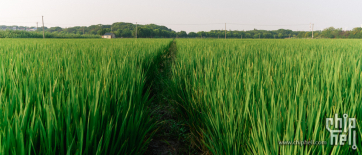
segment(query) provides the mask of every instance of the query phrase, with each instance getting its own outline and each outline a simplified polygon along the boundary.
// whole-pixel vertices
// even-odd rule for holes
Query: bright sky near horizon
[[[314,23],[314,30],[320,30],[332,26],[336,28],[349,29],[356,27],[361,27],[362,21],[362,0],[350,0],[346,1],[336,0],[260,0],[180,0],[101,0],[63,0],[59,1],[51,0],[1,0],[0,5],[0,25],[36,26],[37,21],[41,26],[41,16],[44,15],[45,26],[50,27],[58,26],[62,27],[81,26],[87,26],[99,24],[111,24],[115,22],[127,22],[143,24],[148,24],[152,23],[166,26],[176,31],[183,30],[189,32],[216,30],[220,30],[225,28],[224,23],[228,23],[226,30],[248,30],[255,29],[274,30],[282,28],[287,29],[308,31],[310,28],[309,24]]]

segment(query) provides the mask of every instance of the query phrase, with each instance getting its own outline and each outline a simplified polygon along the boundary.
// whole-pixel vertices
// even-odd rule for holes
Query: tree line
[[[43,33],[34,31],[18,31],[10,30],[6,30],[4,31],[0,31],[0,38],[43,38]],[[101,38],[101,36],[97,35],[81,35],[77,34],[61,33],[55,33],[45,32],[44,34],[46,38]]]
[[[117,38],[134,38],[136,34],[136,25],[131,23],[118,22],[111,25],[92,25],[87,27],[78,26],[65,28],[57,27],[44,28],[47,38],[100,38],[100,36],[108,32],[114,33]],[[193,32],[189,32],[183,31],[177,32],[164,26],[153,24],[149,24],[145,25],[137,25],[137,37],[140,38],[225,38],[225,30],[217,30]],[[226,31],[226,38],[253,38],[255,39],[260,38],[276,39],[293,38],[312,38],[312,32],[308,31],[294,31],[286,29],[272,30],[261,30],[253,29],[255,30],[242,31],[230,30]],[[362,38],[362,28],[355,28],[350,31],[344,31],[340,28],[329,27],[323,30],[314,31],[313,36],[315,38]],[[39,32],[43,31],[41,27],[33,32],[29,31],[16,31],[12,30],[15,26],[0,26],[0,30],[6,30],[4,31],[0,31],[0,38],[40,38],[43,36]]]

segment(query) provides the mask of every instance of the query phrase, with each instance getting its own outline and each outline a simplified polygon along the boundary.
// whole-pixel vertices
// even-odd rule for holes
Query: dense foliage
[[[60,36],[61,35],[69,35],[73,34],[75,36],[81,36],[84,34],[90,36],[96,35],[99,37],[107,32],[111,32],[115,34],[119,38],[134,38],[135,36],[136,25],[131,23],[118,22],[111,25],[92,25],[88,27],[83,27],[79,26],[66,28],[57,27],[53,27],[49,28],[45,27],[44,30],[50,35]],[[176,32],[166,27],[153,24],[149,24],[147,25],[138,25],[137,28],[138,32],[137,36],[140,38],[172,38],[176,37]],[[0,29],[9,29],[18,28],[17,26],[0,26]],[[43,30],[40,26],[37,32],[41,32]],[[26,38],[26,35],[23,37]]]
[[[91,39],[87,40],[73,39],[66,40],[58,39],[0,39],[0,106],[0,154],[143,154],[156,130],[158,123],[153,119],[148,104],[158,98],[169,101],[182,121],[185,129],[189,146],[195,146],[206,154],[347,154],[360,153],[362,133],[361,123],[362,117],[362,67],[361,42],[357,40],[279,40],[269,39],[261,40],[243,39],[177,39],[177,55],[164,55],[170,44],[171,39],[127,39],[111,40]],[[326,128],[326,118],[332,117],[336,114],[344,114],[357,119],[357,152],[351,149],[350,145],[339,146],[325,145],[307,145],[297,146],[279,145],[279,141],[311,140],[330,142],[331,135]],[[152,88],[156,79],[163,84]],[[162,91],[162,96],[155,97],[156,91]],[[160,61],[172,57],[169,63]],[[165,75],[155,75],[170,69]]]
[[[82,38],[82,36],[93,37],[99,37],[107,32],[111,32],[115,34],[117,38],[134,38],[135,36],[136,25],[131,23],[118,22],[111,25],[92,25],[87,27],[83,27],[79,26],[66,28],[57,27],[53,27],[49,28],[45,27],[45,31],[48,32],[47,36],[54,38]],[[146,25],[138,25],[137,30],[137,36],[140,38],[210,38],[225,38],[225,30],[212,30],[208,32],[203,31],[197,32],[191,32],[187,33],[184,31],[176,32],[166,27],[153,24]],[[288,38],[312,38],[312,32],[308,31],[294,31],[285,29],[273,30],[255,30],[243,31],[226,31],[227,38],[255,38],[253,39],[262,38],[273,38],[277,39]],[[362,28],[355,28],[351,31],[344,31],[341,29],[330,27],[323,30],[314,31],[313,35],[315,39],[316,38],[362,38]],[[6,36],[9,38],[14,38],[18,37],[23,38],[34,37],[38,37],[38,35],[34,33],[19,32],[19,35],[10,35],[2,34],[6,32],[0,31],[0,38],[5,38]],[[24,27],[10,26],[0,26],[0,29],[13,29],[14,27],[18,28],[22,28]],[[41,26],[37,31],[42,31]]]
[[[149,88],[145,83],[152,60],[168,47],[171,40],[54,40],[35,39],[31,40],[17,39],[0,39],[0,101],[0,154],[109,154],[142,154],[145,150],[156,127],[155,121],[150,118],[147,106],[149,102]]]
[[[273,30],[258,30],[254,29],[249,31],[226,31],[226,38],[247,38],[252,39],[250,38],[256,39],[260,38],[262,39],[267,38],[272,39],[295,38],[312,38],[312,31],[294,31],[285,29]],[[362,28],[355,28],[350,31],[342,31],[342,29],[338,29],[330,27],[323,30],[313,31],[313,38],[362,38]],[[208,32],[201,31],[196,33],[193,32],[187,33],[183,31],[177,33],[177,36],[181,38],[225,38],[225,30],[213,30]]]
[[[26,31],[21,31],[8,30],[4,31],[0,31],[0,38],[43,38],[43,34],[42,32]],[[99,38],[102,36],[98,35],[92,35],[88,34],[84,35],[70,33],[66,33],[62,32],[56,33],[45,32],[45,37],[48,38]]]
[[[171,101],[178,107],[179,116],[185,119],[195,142],[204,151],[214,154],[226,154],[230,155],[249,154],[351,154],[357,152],[352,150],[350,145],[338,146],[329,145],[331,134],[327,131],[325,122],[327,117],[333,117],[337,113],[341,119],[343,113],[351,117],[357,118],[358,126],[356,133],[357,139],[361,140],[362,100],[362,54],[362,43],[358,40],[222,40],[203,40],[177,39],[178,51],[176,62],[173,67],[172,78],[170,86]],[[305,145],[301,146],[279,145],[278,141],[294,141],[303,140],[326,141],[328,145]],[[357,142],[359,154],[362,144]]]

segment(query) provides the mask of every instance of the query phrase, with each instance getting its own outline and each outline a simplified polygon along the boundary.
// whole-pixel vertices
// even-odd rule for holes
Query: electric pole
[[[38,31],[38,22],[36,22],[37,28],[36,26],[37,29],[36,30]]]
[[[225,40],[226,38],[226,22],[225,24]]]
[[[84,26],[83,28],[83,36],[84,34]]]
[[[314,24],[312,24],[312,40],[314,37],[313,33],[314,29]]]
[[[136,36],[135,36],[137,40],[137,21],[136,23]]]
[[[45,37],[44,26],[44,22],[43,17],[42,15],[42,19],[43,29],[43,40]]]

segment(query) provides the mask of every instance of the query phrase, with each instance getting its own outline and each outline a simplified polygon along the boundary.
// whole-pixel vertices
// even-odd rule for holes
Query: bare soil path
[[[153,102],[150,107],[153,112],[151,117],[156,118],[159,123],[159,128],[150,143],[148,149],[145,153],[147,155],[174,155],[193,154],[188,151],[189,150],[186,143],[187,135],[188,133],[181,120],[177,118],[174,111],[174,107],[169,103],[167,92],[167,80],[171,78],[171,67],[176,57],[177,49],[176,42],[174,41],[170,43],[168,50],[158,57],[157,63],[157,74],[154,74],[153,81],[151,85],[151,96],[154,97]]]

